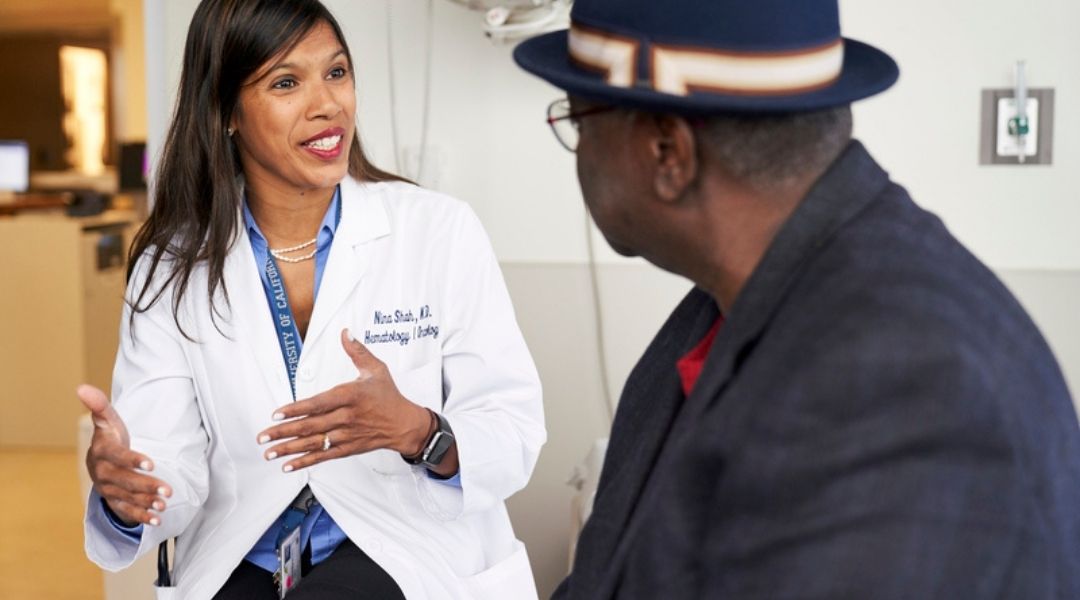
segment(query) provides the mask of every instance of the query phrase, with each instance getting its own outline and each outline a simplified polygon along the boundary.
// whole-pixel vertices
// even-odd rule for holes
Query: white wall
[[[898,59],[902,74],[897,86],[881,97],[856,106],[856,131],[896,180],[907,186],[918,203],[942,216],[954,233],[988,264],[996,268],[1080,269],[1080,109],[1080,38],[1075,27],[1080,21],[1080,3],[1073,0],[1031,0],[1021,3],[998,0],[972,0],[884,2],[841,0],[842,24],[850,36],[877,44]],[[1050,166],[978,166],[980,89],[1012,86],[1013,63],[1020,58],[1027,61],[1029,87],[1055,87],[1054,165]]]
[[[1031,0],[1023,5],[999,0],[876,2],[840,0],[845,34],[883,47],[901,63],[901,80],[891,91],[856,106],[856,133],[897,180],[909,188],[918,203],[942,216],[958,237],[1004,277],[1034,314],[1061,360],[1074,390],[1080,380],[1080,323],[1069,308],[1080,304],[1080,245],[1076,231],[1080,222],[1080,82],[1080,3],[1073,0]],[[543,597],[564,573],[570,490],[564,484],[570,470],[607,426],[599,400],[600,391],[585,272],[584,218],[571,155],[555,142],[544,121],[546,105],[562,93],[516,68],[509,47],[493,47],[480,33],[480,15],[444,0],[434,0],[435,36],[429,141],[441,165],[433,186],[466,200],[477,210],[502,261],[523,328],[544,378],[550,437],[530,486],[509,503],[517,530],[528,545]],[[383,166],[393,167],[390,137],[387,8],[392,3],[394,52],[400,140],[405,149],[419,144],[427,0],[326,0],[345,29],[357,66],[361,135],[371,155]],[[1054,165],[1034,167],[978,166],[980,89],[1011,86],[1012,64],[1027,58],[1030,86],[1056,88]],[[629,368],[688,283],[637,261],[616,257],[597,235],[613,392],[618,392]],[[146,0],[149,23],[160,17],[164,28],[160,39],[147,34],[148,48],[163,47],[147,58],[148,69],[164,69],[165,90],[148,74],[148,84],[163,110],[150,101],[151,123],[164,122],[178,78],[184,35],[197,0]]]

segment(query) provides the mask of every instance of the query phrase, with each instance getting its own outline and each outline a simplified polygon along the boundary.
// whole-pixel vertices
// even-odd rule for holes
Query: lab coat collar
[[[363,183],[347,178],[341,182],[341,216],[328,257],[319,292],[304,341],[304,349],[311,347],[324,335],[337,335],[338,331],[326,331],[329,323],[364,276],[368,266],[370,242],[390,234],[389,218],[384,203],[384,184]],[[249,347],[271,394],[272,406],[276,408],[293,401],[270,310],[264,293],[258,266],[254,260],[247,228],[240,226],[234,243],[226,260],[225,270],[231,308],[229,315],[235,327],[236,339],[249,342]],[[243,215],[238,213],[239,223],[243,224]]]
[[[370,242],[390,234],[389,218],[384,205],[383,190],[387,184],[360,182],[347,177],[340,185],[342,198],[340,223],[327,262],[317,299],[303,344],[306,348],[322,336],[329,334],[338,335],[339,331],[327,332],[326,327],[362,279],[368,267]]]

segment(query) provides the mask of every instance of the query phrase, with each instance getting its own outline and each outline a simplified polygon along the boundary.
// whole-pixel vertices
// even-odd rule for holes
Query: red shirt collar
[[[679,373],[685,396],[689,396],[703,369],[705,360],[717,335],[720,328],[724,321],[724,317],[720,315],[706,334],[694,348],[677,361],[676,367]]]

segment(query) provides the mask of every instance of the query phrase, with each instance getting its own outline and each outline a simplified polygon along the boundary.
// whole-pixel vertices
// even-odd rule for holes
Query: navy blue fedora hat
[[[897,80],[899,73],[896,63],[882,51],[867,44],[840,36],[838,0],[575,0],[570,28],[526,40],[514,48],[514,60],[523,68],[571,94],[599,101],[661,111],[703,113],[726,112],[791,112],[821,109],[850,103],[885,90]]]

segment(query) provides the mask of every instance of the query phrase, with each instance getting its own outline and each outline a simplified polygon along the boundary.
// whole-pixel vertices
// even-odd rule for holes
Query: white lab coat
[[[457,438],[461,489],[431,480],[422,467],[410,467],[394,451],[382,450],[336,460],[292,473],[281,472],[282,461],[265,461],[256,434],[272,425],[271,413],[292,400],[282,356],[247,234],[242,225],[223,270],[232,308],[219,299],[220,317],[211,318],[204,268],[195,270],[179,312],[188,340],[174,324],[171,288],[148,312],[137,314],[130,330],[126,308],[113,384],[113,403],[130,430],[133,448],[154,458],[155,474],[175,489],[158,527],[145,527],[140,544],[124,539],[106,522],[96,493],[89,500],[85,528],[87,556],[107,570],[121,570],[168,538],[178,536],[172,588],[158,590],[158,598],[209,599],[306,483],[349,538],[392,576],[409,599],[525,599],[537,596],[525,548],[513,533],[503,501],[527,483],[545,439],[539,378],[517,325],[498,265],[478,219],[465,203],[403,183],[360,183],[348,178],[341,183],[342,212],[306,337],[296,376],[297,399],[308,397],[356,377],[355,368],[341,346],[338,333],[346,327],[388,366],[400,391],[410,400],[446,414]],[[144,262],[131,281],[145,280]]]

